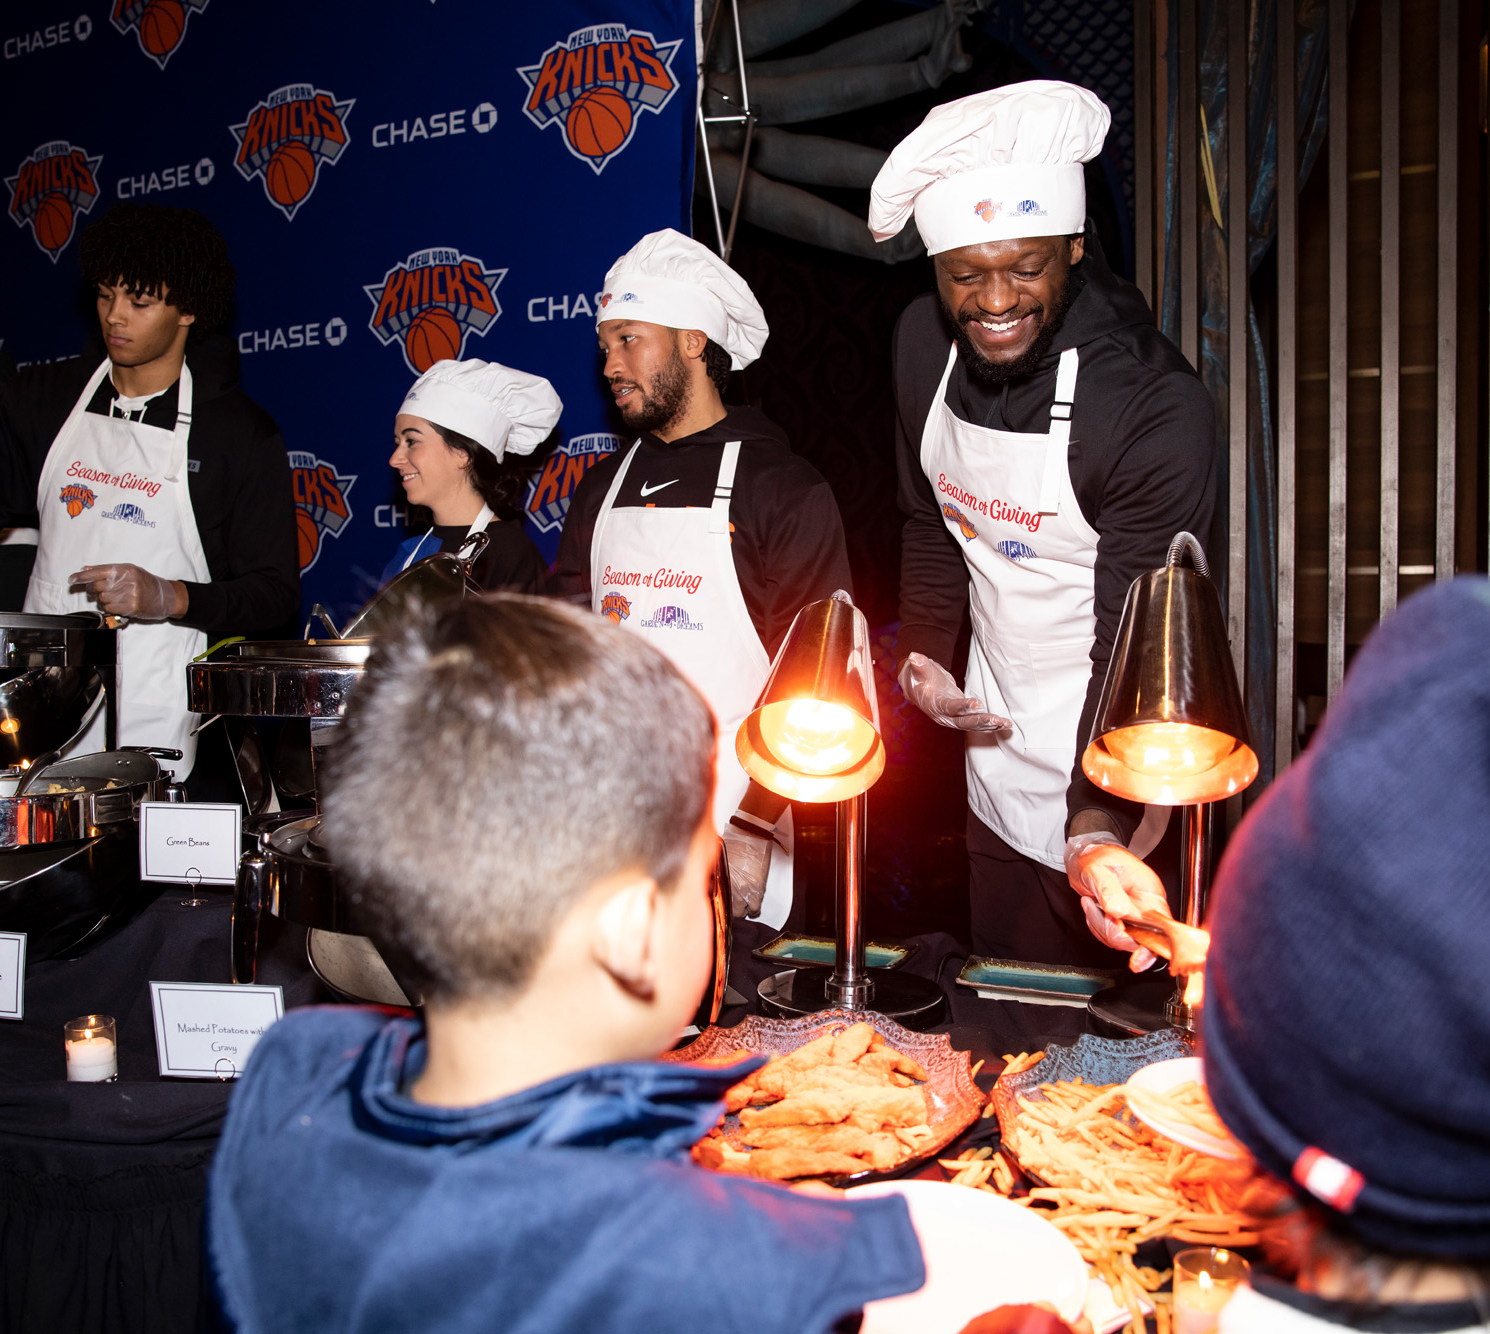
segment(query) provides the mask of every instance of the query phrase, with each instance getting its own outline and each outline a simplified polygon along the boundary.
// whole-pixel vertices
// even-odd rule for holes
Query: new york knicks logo
[[[70,517],[75,518],[85,510],[93,507],[96,501],[96,494],[91,488],[78,484],[67,484],[60,488],[59,500],[63,505]]]
[[[340,474],[334,464],[305,451],[289,451],[297,524],[299,563],[302,574],[313,566],[319,558],[325,535],[338,536],[352,517],[348,495],[358,476]]]
[[[110,15],[114,28],[123,35],[135,29],[141,50],[163,69],[183,39],[190,14],[205,10],[211,0],[114,0]]]
[[[261,178],[267,197],[289,220],[314,190],[321,165],[336,163],[349,142],[345,122],[355,99],[338,102],[334,94],[307,84],[291,84],[274,91],[251,108],[244,123],[228,127],[238,143],[234,164],[245,179]]]
[[[535,65],[517,69],[529,88],[524,111],[539,129],[558,124],[570,152],[598,172],[631,141],[642,111],[661,112],[678,88],[671,66],[682,39],[659,44],[650,32],[633,31],[625,25],[611,23],[582,28],[550,47]]]
[[[960,509],[949,503],[943,503],[942,510],[944,517],[955,524],[967,542],[973,541],[977,536],[977,529]]]
[[[617,624],[627,619],[631,611],[631,605],[628,599],[618,593],[609,593],[603,598],[600,611],[603,616]]]
[[[89,213],[100,195],[97,174],[103,156],[88,157],[87,151],[66,141],[54,141],[39,146],[4,183],[10,191],[9,214],[18,227],[30,226],[35,242],[54,263],[73,236],[78,215]]]
[[[569,438],[545,461],[542,470],[530,483],[524,508],[526,517],[540,532],[547,533],[561,529],[574,491],[584,474],[602,458],[616,451],[622,443],[617,436],[607,433],[597,433]]]
[[[432,248],[414,253],[388,270],[381,283],[363,287],[376,308],[368,326],[384,346],[399,339],[407,365],[416,374],[421,374],[440,360],[460,359],[467,334],[483,335],[502,312],[495,293],[507,269],[487,269],[483,260],[452,248]]]

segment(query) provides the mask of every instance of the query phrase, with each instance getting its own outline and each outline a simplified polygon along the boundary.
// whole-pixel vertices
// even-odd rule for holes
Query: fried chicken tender
[[[773,1127],[756,1128],[745,1133],[743,1139],[748,1147],[763,1149],[795,1148],[823,1152],[840,1152],[864,1160],[864,1166],[883,1171],[892,1168],[904,1153],[904,1147],[895,1134],[880,1132],[870,1133],[850,1124]]]
[[[900,1126],[907,1127],[929,1123],[928,1106],[922,1086],[914,1086],[909,1088],[885,1088],[863,1092],[856,1090],[852,1107],[846,1119],[853,1125],[871,1131]]]
[[[866,1170],[867,1164],[847,1154],[788,1148],[757,1150],[749,1155],[748,1162],[750,1175],[775,1180],[809,1176],[841,1176],[852,1175]]]
[[[871,1051],[860,1057],[856,1063],[859,1069],[882,1073],[894,1072],[924,1083],[930,1077],[922,1065],[912,1057],[888,1047],[883,1047],[879,1050]]]
[[[760,1126],[777,1126],[831,1124],[847,1120],[867,1091],[854,1088],[807,1090],[762,1108],[745,1108],[740,1113],[740,1124],[747,1130]]]

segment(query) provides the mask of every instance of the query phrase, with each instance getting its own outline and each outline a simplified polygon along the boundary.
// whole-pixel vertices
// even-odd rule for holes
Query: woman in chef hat
[[[547,584],[548,566],[522,526],[515,509],[523,478],[510,456],[528,456],[550,435],[562,412],[562,403],[548,380],[497,363],[474,360],[437,362],[409,390],[394,421],[395,447],[389,462],[399,475],[410,506],[427,509],[433,518],[430,529],[403,542],[382,574],[385,582],[420,558],[442,551],[455,552],[470,534],[485,531],[489,542],[474,566],[474,577],[483,588],[537,593]]]

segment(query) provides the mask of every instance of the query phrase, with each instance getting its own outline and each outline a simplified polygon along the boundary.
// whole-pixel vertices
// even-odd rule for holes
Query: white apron
[[[98,609],[90,593],[68,591],[69,575],[88,564],[131,563],[165,579],[205,583],[210,576],[190,500],[186,462],[192,403],[192,376],[184,363],[179,381],[177,419],[173,431],[87,412],[87,406],[112,365],[106,358],[90,379],[51,446],[40,475],[37,500],[41,536],[25,602],[26,612],[61,614]],[[119,630],[117,680],[118,744],[176,747],[184,753],[180,762],[162,761],[180,780],[189,775],[196,755],[195,716],[186,709],[186,666],[207,647],[205,632],[167,622],[129,621]],[[103,711],[70,751],[79,755],[102,749],[104,744]]]
[[[590,554],[593,610],[643,635],[679,669],[711,705],[718,728],[713,824],[722,833],[750,784],[735,754],[735,732],[752,709],[771,665],[745,604],[732,557],[728,510],[741,442],[726,443],[711,508],[613,507],[639,443],[626,454],[597,517]],[[759,920],[776,928],[784,924],[792,902],[792,826],[789,806],[776,829],[782,846],[774,849]]]
[[[975,814],[1010,846],[1051,868],[1063,869],[1066,805],[1080,718],[1092,672],[1090,653],[1094,640],[1094,569],[1098,536],[1082,516],[1070,481],[1067,454],[1079,358],[1075,347],[1061,353],[1048,433],[998,431],[960,420],[944,401],[957,351],[954,343],[923,433],[920,458],[949,528],[968,564],[973,635],[964,690],[1013,723],[1012,735],[969,733],[966,759],[969,802]]]
[[[417,560],[427,555],[435,554],[440,548],[439,540],[435,538],[432,530],[423,535],[413,548],[400,569],[405,570]],[[483,503],[481,511],[469,527],[467,537],[483,531],[494,517],[494,512]]]

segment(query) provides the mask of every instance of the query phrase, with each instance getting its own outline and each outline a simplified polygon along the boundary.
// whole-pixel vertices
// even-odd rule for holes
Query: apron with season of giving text
[[[69,575],[86,565],[129,563],[163,579],[206,583],[209,574],[189,495],[186,457],[192,406],[192,376],[184,363],[179,381],[177,419],[173,431],[87,411],[88,404],[112,366],[107,359],[96,369],[52,444],[41,471],[37,499],[41,536],[24,606],[27,612],[61,614],[98,609],[90,593],[69,591]],[[161,762],[181,779],[190,773],[196,750],[195,715],[187,711],[186,666],[207,645],[204,632],[168,622],[129,621],[118,631],[117,700],[119,745],[180,747],[183,760]],[[100,750],[104,745],[102,713],[71,750],[78,754]]]
[[[1048,433],[1013,432],[978,426],[957,418],[944,399],[957,352],[954,343],[921,439],[921,463],[933,486],[946,524],[969,566],[972,637],[965,689],[989,710],[1013,721],[1012,735],[968,733],[967,754],[968,797],[975,815],[1012,847],[1049,867],[1063,868],[1066,792],[1071,779],[1079,722],[1092,672],[1090,653],[1094,640],[1094,570],[1098,537],[1080,511],[1069,477],[1068,448],[1079,357],[1075,347],[1061,353]]]
[[[771,666],[743,598],[731,551],[729,507],[741,442],[725,443],[713,503],[709,508],[613,507],[640,442],[626,454],[597,517],[590,553],[593,610],[639,633],[674,663],[711,706],[717,723],[716,784],[713,810],[715,829],[722,832],[748,788],[749,780],[735,754],[735,733],[753,708]],[[774,848],[759,919],[772,927],[783,926],[792,901],[791,815],[789,806],[776,830],[782,846]]]

